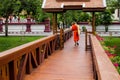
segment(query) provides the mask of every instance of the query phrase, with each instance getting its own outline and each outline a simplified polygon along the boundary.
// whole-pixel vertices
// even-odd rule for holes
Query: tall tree
[[[27,16],[30,15],[28,16],[35,17],[33,18],[37,21],[44,21],[42,20],[52,15],[49,14],[44,12],[43,12],[42,8],[41,8],[43,0],[20,0],[21,4],[20,12],[21,10],[25,10],[27,12]]]
[[[120,0],[114,0],[116,1],[114,5],[118,10],[119,16],[119,23],[120,21]]]
[[[119,15],[118,13],[119,16],[119,22],[120,20],[120,0],[107,0],[107,8],[111,10],[112,13],[113,11],[114,13],[115,9],[119,9],[118,10]]]
[[[0,15],[6,18],[5,25],[5,36],[8,36],[8,19],[11,14],[18,12],[19,9],[21,4],[19,0],[0,0]]]
[[[99,15],[101,15],[101,18],[102,22],[101,20],[102,24],[106,25],[105,26],[105,30],[107,33],[108,29],[108,25],[110,25],[112,21],[112,17],[113,17],[111,12],[109,11],[111,10],[105,10],[105,12],[103,12]]]

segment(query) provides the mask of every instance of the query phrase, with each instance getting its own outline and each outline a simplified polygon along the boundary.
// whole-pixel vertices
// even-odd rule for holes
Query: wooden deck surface
[[[94,80],[93,77],[92,62],[91,55],[90,51],[85,51],[85,41],[84,37],[85,38],[84,34],[81,34],[80,37],[79,46],[74,46],[73,37],[68,40],[65,44],[64,49],[62,50],[57,51],[50,56],[46,59],[45,60],[39,67],[32,71],[33,72],[29,75],[26,75],[24,79],[25,80]]]

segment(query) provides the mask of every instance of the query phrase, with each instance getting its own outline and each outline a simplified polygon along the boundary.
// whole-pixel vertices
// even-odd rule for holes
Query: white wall
[[[12,24],[14,25],[8,25],[8,35],[11,36],[48,36],[52,34],[52,32],[44,32],[45,28],[45,25],[43,24],[32,24],[31,27],[31,32],[26,32],[26,24],[21,24],[23,25],[17,24],[19,25],[15,24],[16,25]],[[5,34],[5,25],[1,26],[3,27],[3,32],[0,32],[0,36],[4,36]]]

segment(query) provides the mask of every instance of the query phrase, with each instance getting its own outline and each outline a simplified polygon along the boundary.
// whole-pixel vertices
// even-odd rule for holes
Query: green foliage
[[[113,58],[111,58],[111,60],[113,63],[117,63],[120,64],[120,56],[116,56]]]
[[[33,41],[37,39],[43,38],[41,37],[43,36],[39,37],[41,36],[36,37],[38,36],[34,37],[29,36],[31,37],[27,36],[29,37],[25,36],[23,37],[0,37],[0,52],[3,51],[7,50],[20,45]]]
[[[87,12],[84,12],[80,10],[69,10],[64,13],[65,17],[64,15],[65,19],[65,20],[67,24],[71,24],[73,21],[80,22],[87,22],[92,20],[90,20],[91,18],[91,14]],[[61,13],[58,18],[58,21],[62,19],[63,17]]]
[[[103,12],[99,13],[96,14],[96,19],[97,25],[101,24],[105,24],[103,25],[107,26],[110,24],[111,24],[112,20],[112,16],[113,17],[109,9],[107,9]]]
[[[112,15],[110,11],[111,10],[105,10],[105,12],[102,12],[101,16],[102,20],[102,24],[104,24],[105,26],[109,26],[107,25],[111,24],[112,20]]]
[[[109,47],[117,46],[115,49],[115,53],[120,56],[120,38],[116,38],[106,37],[104,41],[105,46],[111,46]]]
[[[107,9],[109,9],[113,14],[115,10],[116,9],[120,9],[120,0],[107,0]],[[119,22],[120,20],[120,15],[119,17]],[[119,14],[120,14],[120,13],[119,12]]]
[[[95,26],[97,26],[101,24],[102,24],[102,22],[101,13],[99,12],[100,13],[96,12],[95,15],[95,19],[96,17],[95,22]]]
[[[120,67],[117,67],[117,70],[120,75]]]
[[[119,74],[120,74],[120,38],[106,37],[104,37],[104,44],[102,45],[108,56],[111,60],[113,64],[116,68]],[[116,56],[116,54],[117,54],[117,55]]]
[[[108,47],[104,45],[103,47],[105,51],[106,50],[109,51],[109,48]]]
[[[21,0],[21,2],[22,6],[21,6],[20,10],[25,10],[27,13],[27,15],[31,15],[34,16],[39,14],[37,13],[42,11],[41,8],[42,4],[42,0]]]
[[[103,47],[105,51],[109,51],[111,54],[115,54],[115,49],[111,47],[106,47],[108,46],[103,45]]]
[[[85,33],[86,28],[84,25],[82,28],[83,33],[84,31]]]
[[[21,4],[19,0],[0,0],[0,15],[4,17],[7,17],[13,13],[16,13],[19,9],[21,5]]]
[[[105,25],[105,30],[107,33],[108,29],[108,25],[110,25],[112,23],[113,19],[112,13],[111,13],[109,9],[107,9],[103,12],[97,13],[94,15],[96,16],[96,20],[95,25],[97,26],[102,24]]]
[[[114,63],[118,63],[116,64],[120,65],[120,56],[116,56],[112,58],[111,57],[111,61]],[[117,67],[116,67],[119,74],[120,74],[120,66],[119,66]]]

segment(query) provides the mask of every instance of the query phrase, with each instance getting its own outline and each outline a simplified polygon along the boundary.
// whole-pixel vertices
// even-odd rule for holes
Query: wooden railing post
[[[61,27],[60,32],[60,49],[63,49],[64,47],[64,31]]]
[[[85,49],[87,52],[87,29],[85,29]]]
[[[9,63],[9,76],[10,80],[17,80],[16,74],[17,75],[16,67],[15,67],[17,62],[15,61],[13,61]]]
[[[38,67],[38,65],[40,65],[44,60],[46,55],[48,56],[54,52],[54,51],[59,49],[60,48],[63,49],[64,47],[65,36],[66,36],[66,41],[69,38],[68,33],[69,35],[70,30],[66,30],[65,33],[63,29],[61,29],[60,34],[59,36],[59,34],[55,34],[38,40],[28,43],[24,45],[19,46],[15,48],[5,51],[1,52],[0,55],[0,80],[23,80],[25,75],[26,74],[30,74],[34,68]],[[57,42],[57,40],[60,44],[60,46],[58,46],[58,48],[56,48]],[[65,35],[66,33],[67,35]]]
[[[52,21],[53,25],[53,34],[57,33],[57,14],[55,13],[53,13],[53,23]]]

